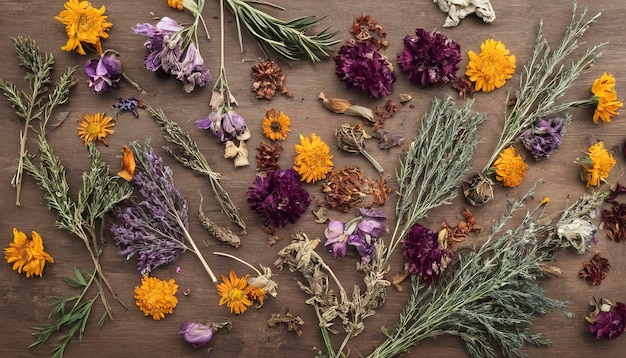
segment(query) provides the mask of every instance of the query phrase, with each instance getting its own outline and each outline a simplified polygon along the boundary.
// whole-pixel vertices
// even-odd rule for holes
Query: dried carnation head
[[[281,69],[279,65],[272,61],[262,61],[252,67],[252,76],[254,81],[251,87],[252,92],[256,93],[256,98],[271,100],[277,91],[284,93],[290,96],[284,83],[286,76],[281,73]]]

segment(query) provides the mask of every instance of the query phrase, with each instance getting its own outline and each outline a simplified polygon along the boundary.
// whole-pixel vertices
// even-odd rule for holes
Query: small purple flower
[[[561,139],[565,131],[565,117],[561,116],[556,116],[554,117],[541,119],[534,128],[527,130],[519,137],[526,149],[530,151],[534,159],[538,160],[549,157],[549,155],[559,149]]]
[[[333,254],[335,258],[339,258],[345,256],[347,250],[347,246],[350,235],[356,229],[356,225],[352,223],[348,223],[348,228],[346,228],[346,224],[340,221],[334,220],[330,220],[325,231],[325,236],[327,240],[324,246],[328,249],[330,247]]]
[[[142,34],[149,38],[143,43],[149,52],[144,61],[144,65],[148,70],[155,71],[162,69],[169,73],[171,68],[175,66],[179,59],[180,55],[180,35],[177,33],[185,28],[180,25],[174,20],[168,17],[164,17],[154,26],[148,23],[138,24],[132,29],[134,34]]]
[[[410,81],[424,87],[441,82],[446,83],[452,81],[456,78],[456,72],[459,68],[458,64],[461,60],[460,45],[439,32],[428,32],[427,30],[419,28],[415,30],[416,35],[415,39],[408,34],[404,40],[404,51],[396,56],[402,72],[406,74]]]
[[[184,57],[181,62],[178,62],[172,72],[172,74],[176,76],[177,79],[183,82],[183,90],[187,93],[191,93],[196,85],[199,87],[203,87],[211,81],[211,77],[208,68],[204,65],[204,61],[199,51],[193,43],[190,43],[187,48]]]
[[[437,234],[430,230],[430,229],[419,224],[415,224],[409,231],[407,235],[402,239],[403,255],[407,264],[409,272],[415,274],[419,275],[421,279],[432,282],[437,280],[453,257],[453,251],[449,248],[445,248],[439,243]]]
[[[89,80],[89,88],[91,88],[93,92],[99,94],[107,91],[113,88],[117,88],[122,74],[122,66],[116,55],[110,52],[106,52],[98,59],[91,59],[86,62],[85,67],[85,72]]]
[[[222,112],[220,108],[212,111],[208,116],[202,119],[196,120],[196,127],[202,129],[208,129],[223,143],[227,141],[242,140],[247,140],[250,136],[250,132],[243,117],[233,110],[231,109]]]
[[[117,104],[113,104],[112,106],[115,110],[117,117],[123,112],[130,111],[136,119],[139,115],[137,109],[140,105],[140,101],[133,97],[128,98],[119,98]]]
[[[302,187],[299,174],[293,169],[270,171],[264,175],[259,173],[256,177],[253,186],[248,189],[247,194],[247,201],[251,209],[263,216],[265,230],[271,232],[289,222],[294,223],[307,209],[312,199],[307,191]]]
[[[592,312],[587,318],[587,320],[593,323],[590,326],[590,332],[595,335],[597,339],[616,339],[623,333],[626,326],[626,304],[619,302],[615,304],[604,304],[595,311],[597,312]]]
[[[184,322],[179,333],[187,343],[190,343],[194,349],[205,345],[211,340],[214,330],[210,327],[199,323],[191,322]]]
[[[361,259],[362,263],[367,264],[371,263],[374,258],[375,250],[375,244],[383,230],[387,230],[386,223],[387,217],[386,213],[380,210],[360,208],[358,216],[346,223],[334,220],[330,221],[325,231],[326,242],[325,247],[330,248],[336,258],[346,256],[346,245],[348,244],[355,247]]]
[[[356,88],[360,91],[368,94],[374,98],[379,98],[390,94],[392,89],[392,84],[396,77],[393,67],[386,57],[381,54],[370,42],[357,42],[352,39],[346,42],[340,49],[334,59],[336,66],[336,75],[345,82],[348,88]]]

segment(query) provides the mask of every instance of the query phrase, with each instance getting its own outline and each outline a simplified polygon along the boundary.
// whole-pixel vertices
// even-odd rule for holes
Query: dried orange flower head
[[[502,151],[494,163],[496,174],[496,179],[503,182],[504,186],[509,187],[515,187],[519,185],[525,176],[528,166],[519,154],[515,156],[515,147],[511,146]]]
[[[177,305],[178,301],[175,296],[178,286],[173,278],[167,281],[161,280],[155,277],[149,277],[144,275],[142,279],[142,285],[135,287],[135,294],[136,304],[145,316],[151,315],[154,320],[159,320],[165,318],[165,314],[171,314]]]
[[[249,274],[240,278],[231,270],[228,278],[223,275],[221,277],[223,282],[216,285],[218,292],[221,297],[219,303],[220,306],[225,305],[230,309],[231,313],[240,314],[244,313],[247,309],[253,303],[249,296],[252,287],[248,285],[247,281]]]
[[[516,59],[514,55],[509,55],[510,51],[505,46],[502,42],[494,40],[490,38],[481,44],[481,53],[477,54],[470,50],[468,53],[469,58],[469,62],[466,69],[466,74],[471,81],[475,83],[475,91],[489,92],[504,85],[508,79],[510,79],[514,73],[516,68]]]
[[[266,137],[274,141],[279,140],[285,140],[291,130],[290,127],[291,123],[290,118],[283,113],[284,112],[279,112],[272,108],[266,112],[266,115],[263,120],[262,125],[263,132]]]
[[[91,115],[87,114],[83,114],[79,122],[78,131],[79,137],[84,140],[84,144],[87,145],[91,142],[98,140],[102,141],[106,146],[108,143],[106,137],[115,131],[111,129],[115,124],[114,120],[103,113],[98,113]]]
[[[134,175],[135,168],[136,166],[136,162],[133,154],[131,150],[127,146],[123,146],[122,150],[123,152],[123,157],[121,162],[122,170],[116,174],[127,181],[131,181]]]
[[[597,124],[599,119],[605,122],[611,122],[611,117],[619,114],[618,110],[623,106],[623,102],[617,99],[617,94],[615,88],[616,82],[614,77],[608,73],[604,72],[602,76],[594,81],[591,90],[593,94],[592,100],[595,102],[596,106],[593,117],[593,121]]]
[[[611,170],[617,162],[613,157],[612,153],[605,149],[603,141],[600,141],[588,148],[587,156],[581,159],[577,159],[576,162],[581,165],[581,179],[586,182],[586,188],[599,186],[602,181],[607,178]]]
[[[107,21],[108,16],[104,15],[106,9],[104,5],[97,9],[92,6],[89,1],[69,0],[64,4],[65,10],[62,11],[54,18],[64,24],[68,39],[67,44],[60,49],[67,51],[75,51],[82,55],[87,55],[81,43],[93,44],[99,54],[103,53],[101,43],[101,39],[105,39],[109,36],[107,32],[113,24]]]
[[[13,264],[12,269],[20,273],[24,272],[27,278],[34,276],[41,276],[46,263],[54,263],[53,259],[48,253],[44,251],[43,241],[41,237],[36,231],[32,231],[32,237],[28,238],[25,233],[13,228],[13,242],[9,243],[9,248],[4,248],[5,258],[9,264]]]
[[[183,10],[183,1],[181,0],[167,0],[168,6],[175,9],[182,10]]]
[[[294,170],[299,173],[302,178],[301,180],[308,183],[317,181],[326,177],[333,167],[334,163],[332,161],[333,156],[330,153],[330,147],[313,132],[310,137],[305,137],[300,134],[300,144],[295,145],[296,156],[294,159]]]

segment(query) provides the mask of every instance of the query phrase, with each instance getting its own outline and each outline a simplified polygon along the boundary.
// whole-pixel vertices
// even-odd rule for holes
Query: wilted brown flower
[[[387,47],[389,42],[386,39],[386,32],[382,26],[378,24],[376,20],[371,15],[362,15],[356,18],[349,32],[353,34],[358,41],[363,42],[371,42],[376,48]]]
[[[283,148],[279,143],[275,142],[271,144],[267,144],[261,141],[260,146],[256,148],[259,153],[256,155],[257,167],[260,170],[265,171],[272,170],[276,170],[280,169],[278,162],[283,150]]]
[[[391,188],[387,185],[385,179],[381,176],[380,182],[365,177],[362,170],[356,167],[346,166],[336,171],[332,171],[328,176],[326,182],[322,188],[322,192],[325,193],[325,205],[346,212],[358,204],[364,207],[368,207],[374,205],[384,205],[387,198],[387,193],[391,192]]]
[[[590,261],[583,263],[583,269],[579,273],[579,277],[586,280],[593,285],[598,285],[605,279],[610,267],[608,259],[601,257],[597,252]]]
[[[286,95],[289,97],[293,97],[292,93],[289,93],[284,83],[286,76],[281,73],[281,68],[272,61],[262,61],[252,67],[252,75],[254,82],[251,87],[252,91],[256,93],[257,98],[271,100],[277,91]]]
[[[461,99],[464,99],[471,96],[475,92],[474,87],[472,83],[465,77],[459,77],[454,81],[452,83],[452,87],[457,90],[458,90],[458,94]]]

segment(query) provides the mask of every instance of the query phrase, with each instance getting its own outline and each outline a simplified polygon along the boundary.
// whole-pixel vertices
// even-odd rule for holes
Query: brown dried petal
[[[263,171],[276,170],[280,169],[278,162],[283,150],[283,148],[280,144],[276,142],[272,144],[267,144],[261,141],[260,146],[256,148],[259,153],[256,156],[257,168]]]
[[[276,92],[284,93],[291,97],[292,95],[288,92],[284,83],[286,76],[281,73],[281,68],[272,61],[262,61],[252,67],[252,78],[255,80],[251,87],[253,93],[254,91],[258,99],[262,99],[263,98],[268,100],[272,99]]]
[[[579,277],[586,280],[593,285],[598,285],[605,279],[610,267],[608,259],[601,257],[597,252],[592,259],[588,262],[583,262],[583,269],[579,273]]]
[[[626,239],[626,204],[615,202],[611,210],[603,210],[603,221],[605,229],[609,231],[607,235],[610,239],[614,241],[619,242]]]

